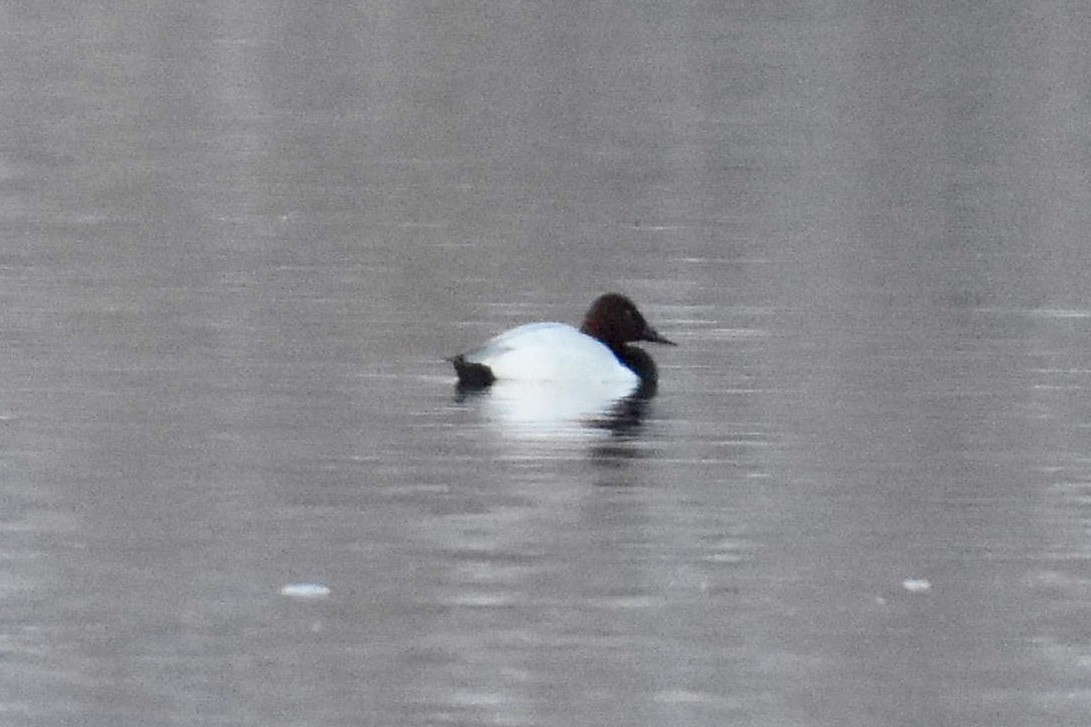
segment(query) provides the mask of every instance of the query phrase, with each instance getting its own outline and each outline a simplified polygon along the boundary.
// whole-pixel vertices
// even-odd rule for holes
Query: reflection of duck
[[[628,344],[637,340],[676,345],[656,332],[627,297],[616,293],[608,293],[595,300],[579,329],[560,323],[529,323],[498,335],[479,348],[451,358],[461,386],[465,388],[482,388],[499,381],[614,384],[627,387],[618,397],[639,388],[644,393],[654,392],[657,379],[657,371],[653,359],[643,350]]]
[[[578,439],[630,432],[638,427],[643,416],[647,395],[633,392],[632,385],[625,381],[602,382],[583,382],[567,385],[558,385],[552,382],[524,381],[498,381],[486,388],[459,387],[459,400],[473,399],[477,401],[483,414],[501,433],[518,438],[541,439]]]

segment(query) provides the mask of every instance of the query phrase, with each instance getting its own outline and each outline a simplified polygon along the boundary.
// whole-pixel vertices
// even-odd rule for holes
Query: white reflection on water
[[[484,422],[503,436],[518,439],[545,440],[574,440],[599,439],[638,424],[647,398],[645,392],[635,392],[629,382],[588,382],[577,385],[542,382],[498,382],[485,390],[462,395],[464,401],[478,403]]]

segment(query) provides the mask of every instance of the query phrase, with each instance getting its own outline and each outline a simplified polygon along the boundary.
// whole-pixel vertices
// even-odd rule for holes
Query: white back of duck
[[[629,383],[635,388],[639,382],[638,375],[621,363],[609,348],[599,341],[566,324],[553,322],[523,324],[492,339],[480,348],[464,354],[465,361],[487,365],[497,380],[575,382],[584,381]]]

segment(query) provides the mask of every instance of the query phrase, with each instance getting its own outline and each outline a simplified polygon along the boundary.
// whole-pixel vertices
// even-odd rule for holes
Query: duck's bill
[[[662,336],[652,328],[648,328],[645,333],[644,340],[646,341],[675,346],[679,345],[678,344]]]

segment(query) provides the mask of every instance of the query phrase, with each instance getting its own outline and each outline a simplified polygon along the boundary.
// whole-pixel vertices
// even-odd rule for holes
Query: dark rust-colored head
[[[630,342],[645,341],[672,345],[676,344],[657,333],[647,322],[629,298],[617,293],[607,293],[595,300],[585,317],[580,330],[584,333],[601,341],[613,350],[618,351]]]

